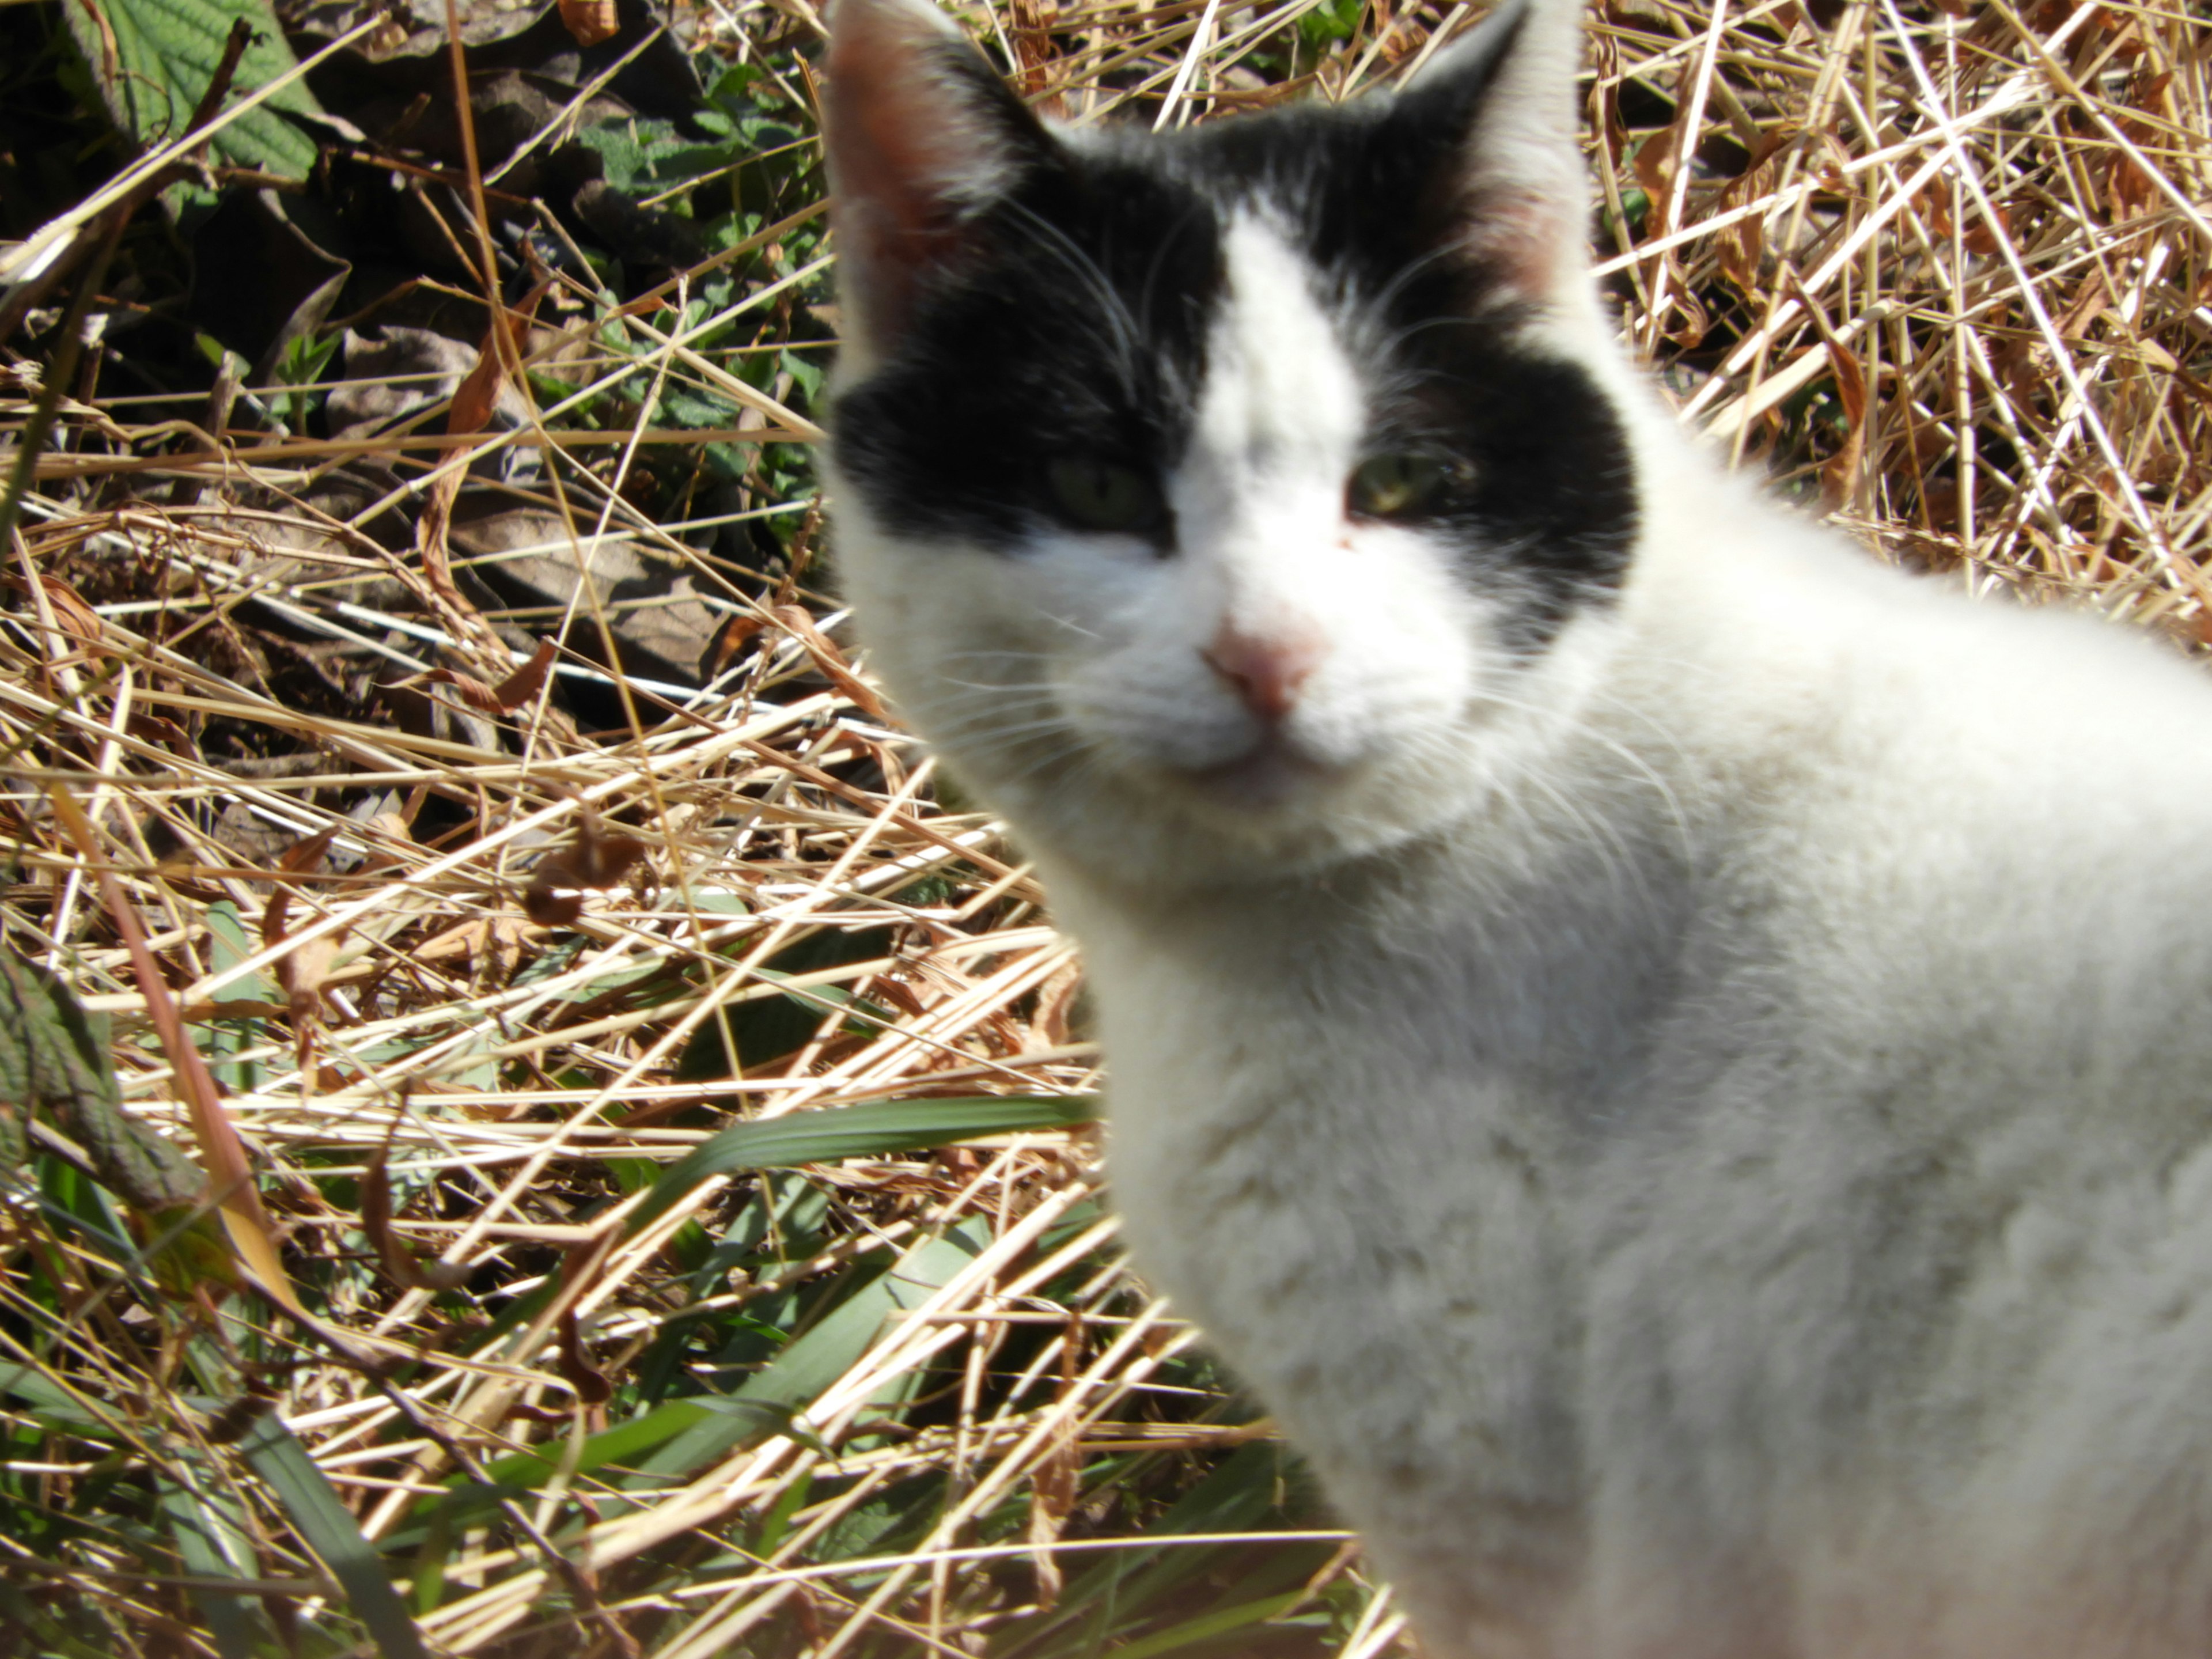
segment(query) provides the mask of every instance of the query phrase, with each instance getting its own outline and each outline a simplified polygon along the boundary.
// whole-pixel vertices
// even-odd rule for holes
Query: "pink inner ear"
[[[836,219],[845,249],[848,283],[859,280],[871,328],[880,334],[900,325],[918,272],[951,252],[960,183],[983,161],[982,145],[935,59],[949,39],[933,22],[896,0],[846,0],[836,13],[829,59],[830,83],[826,126],[836,199]]]
[[[1498,263],[1498,274],[1528,299],[1547,299],[1565,273],[1559,262],[1563,238],[1573,234],[1573,221],[1559,210],[1559,204],[1516,191],[1502,193],[1487,209],[1483,251]]]
[[[1552,296],[1562,280],[1580,281],[1579,273],[1571,262],[1563,262],[1566,238],[1577,233],[1573,215],[1563,213],[1559,202],[1522,189],[1508,187],[1481,191],[1470,240],[1476,254],[1505,286],[1519,297],[1537,302]]]

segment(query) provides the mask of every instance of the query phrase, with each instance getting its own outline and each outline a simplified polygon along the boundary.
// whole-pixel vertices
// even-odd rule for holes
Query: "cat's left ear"
[[[824,125],[848,350],[872,359],[890,351],[905,326],[916,295],[933,270],[957,257],[971,222],[1031,168],[1056,158],[1058,145],[982,57],[929,0],[837,0],[831,13]]]
[[[1587,294],[1589,179],[1578,143],[1581,118],[1577,89],[1583,49],[1582,0],[1504,0],[1468,34],[1444,51],[1394,99],[1385,123],[1443,152],[1452,233],[1489,276],[1515,297],[1538,302],[1581,299]]]

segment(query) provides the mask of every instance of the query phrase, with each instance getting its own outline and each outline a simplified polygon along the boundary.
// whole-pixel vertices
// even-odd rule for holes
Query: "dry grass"
[[[38,1651],[404,1653],[362,1576],[396,1583],[433,1651],[766,1655],[1399,1651],[1402,1624],[1176,1321],[1118,1266],[1091,1130],[1049,1128],[651,1188],[665,1167],[726,1127],[893,1101],[1085,1097],[1098,1085],[1072,957],[998,827],[939,791],[836,647],[842,614],[813,585],[811,516],[757,468],[736,510],[769,516],[789,556],[763,575],[709,559],[634,503],[631,471],[703,437],[761,456],[814,435],[793,379],[736,381],[745,354],[819,335],[822,264],[805,208],[759,234],[717,308],[568,284],[526,339],[536,406],[495,433],[434,403],[405,432],[353,444],[257,428],[211,435],[130,403],[65,399],[6,558],[16,586],[0,628],[6,940],[106,1015],[127,1109],[222,1169],[224,1117],[252,1156],[260,1204],[227,1193],[235,1249],[276,1240],[298,1310],[283,1313],[88,1178],[98,1158],[53,1131],[0,1191],[0,1611]],[[1960,11],[1852,0],[1816,25],[1794,0],[1743,8],[1613,0],[1598,22],[1593,100],[1606,274],[1687,419],[1898,558],[2008,587],[2063,590],[2202,641],[2212,453],[2212,35],[2181,6],[1990,1]],[[269,619],[309,615],[493,688],[550,617],[488,616],[438,570],[362,532],[501,448],[536,451],[535,503],[586,537],[619,532],[690,568],[724,631],[707,688],[624,686],[617,733],[586,738],[528,681],[426,735],[316,696]],[[1466,21],[1469,6],[1010,3],[968,19],[1030,94],[1068,117],[1183,120],[1389,82]],[[726,8],[690,18],[702,50],[765,65],[807,136],[808,0]],[[712,435],[651,424],[665,386],[726,393],[743,416]],[[392,470],[391,496],[329,509],[331,479],[369,456]],[[165,996],[212,1073],[217,1101],[158,1031]],[[0,419],[21,435],[38,377],[19,371]],[[150,960],[136,967],[119,913],[141,924]]]

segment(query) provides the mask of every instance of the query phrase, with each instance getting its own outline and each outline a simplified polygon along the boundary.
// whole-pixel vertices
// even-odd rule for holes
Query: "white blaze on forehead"
[[[1340,478],[1361,433],[1362,397],[1358,380],[1332,320],[1314,294],[1310,267],[1272,227],[1247,212],[1231,219],[1224,243],[1227,290],[1209,345],[1205,386],[1194,432],[1194,453],[1184,470],[1221,469],[1232,475]]]

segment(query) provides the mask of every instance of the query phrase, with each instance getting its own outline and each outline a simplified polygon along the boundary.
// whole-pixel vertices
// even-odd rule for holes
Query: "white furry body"
[[[1472,580],[1416,531],[1349,513],[1341,481],[1359,460],[1360,354],[1261,215],[1229,223],[1225,299],[1187,452],[1161,485],[1178,529],[1171,552],[1113,534],[1044,533],[1016,554],[908,533],[840,482],[837,556],[878,666],[915,721],[1012,821],[1087,957],[1111,1069],[1111,1173],[1136,1257],[1269,1404],[1403,1595],[1437,1659],[2021,1659],[2212,1651],[2212,684],[2157,645],[2094,620],[1985,603],[1897,574],[1768,505],[1692,451],[1618,358],[1580,273],[1571,212],[1522,265],[1541,290],[1526,327],[1540,349],[1583,363],[1619,404],[1643,490],[1626,580],[1532,652],[1509,641],[1513,571]],[[1573,166],[1566,100],[1573,12],[1552,7],[1489,94],[1509,122],[1553,125],[1530,177]],[[847,0],[845,84],[860,86],[936,26],[896,0]],[[1272,725],[1218,672],[1218,641],[1256,636],[1300,670],[1294,707]],[[902,154],[860,130],[846,174],[865,180]],[[1476,153],[1517,155],[1517,126]]]
[[[1650,543],[1610,641],[1616,672],[1542,778],[1431,842],[1319,879],[1159,897],[1050,866],[1062,912],[1085,944],[1114,1069],[1113,1176],[1134,1249],[1281,1416],[1444,1655],[2181,1655],[2212,1638],[2212,691],[2186,666],[2081,620],[1980,607],[1881,572],[1714,484],[1691,539]]]
[[[2174,1656],[2212,1648],[2212,685],[2162,649],[2096,621],[1982,603],[1893,573],[1768,507],[1647,425],[1644,451],[1669,477],[1620,605],[1559,648],[1579,706],[1471,812],[1370,857],[1258,881],[1146,885],[1036,844],[1064,920],[1085,945],[1110,1062],[1114,1188],[1137,1257],[1270,1404],[1407,1598],[1439,1656]],[[907,595],[871,597],[866,534],[847,523],[848,571],[890,654]],[[1148,842],[1157,826],[1102,823],[1099,836]]]

